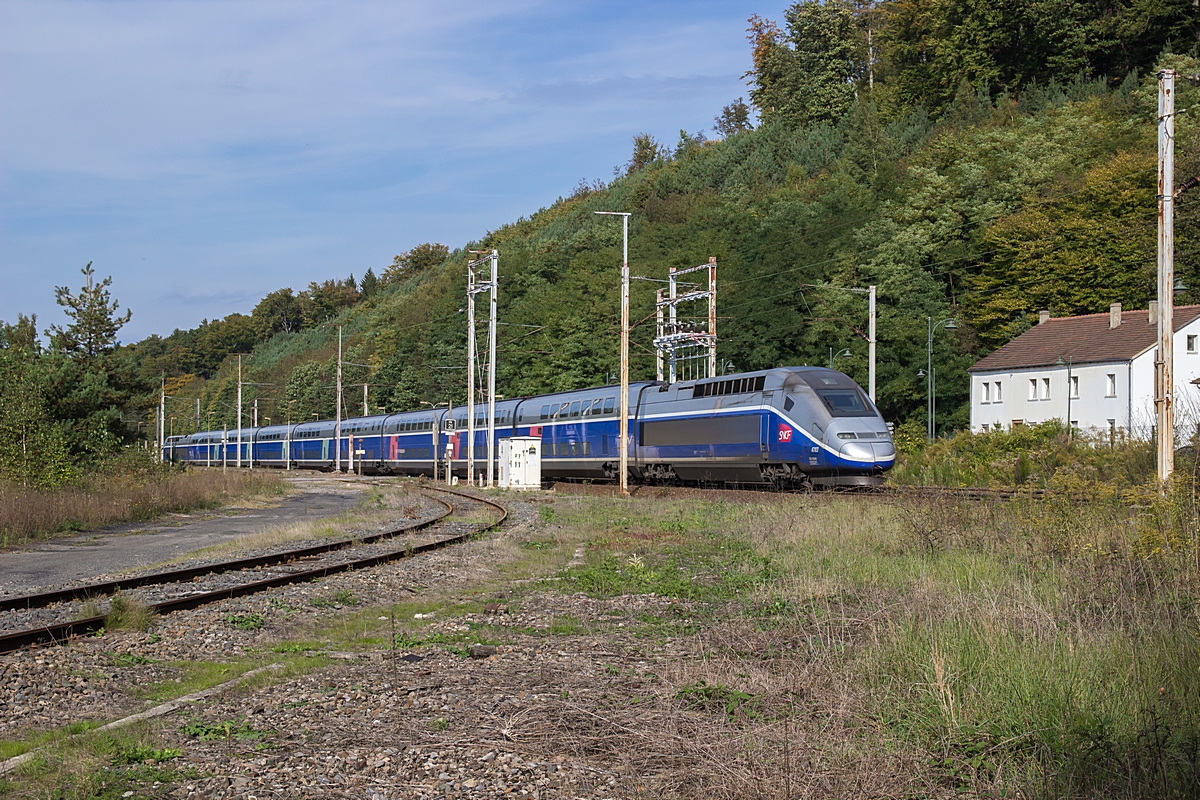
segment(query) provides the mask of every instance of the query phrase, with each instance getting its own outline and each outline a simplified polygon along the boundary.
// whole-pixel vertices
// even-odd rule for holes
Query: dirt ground
[[[884,748],[863,732],[854,687],[837,673],[835,655],[853,631],[825,626],[755,626],[725,614],[730,599],[703,592],[625,592],[587,582],[606,579],[596,542],[555,516],[555,504],[587,502],[542,493],[506,501],[512,513],[505,527],[460,546],[386,565],[159,618],[146,631],[112,631],[63,646],[0,656],[0,720],[6,720],[1,755],[34,754],[0,781],[0,797],[357,798],[452,797],[614,798],[633,797],[950,797],[952,789],[918,777],[926,752]],[[193,690],[230,681],[235,683],[219,694],[116,732],[86,732],[97,723],[140,711]],[[663,583],[671,566],[633,554],[620,564]],[[687,585],[719,584],[721,564],[699,565]],[[270,668],[240,685],[236,676],[263,666]]]

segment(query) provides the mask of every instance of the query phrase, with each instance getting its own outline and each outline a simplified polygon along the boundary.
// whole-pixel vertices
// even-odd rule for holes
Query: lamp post
[[[620,455],[619,478],[620,495],[628,498],[628,426],[629,360],[629,288],[630,276],[628,258],[628,225],[630,212],[619,212],[599,211],[594,213],[600,215],[621,216],[623,223],[623,258],[621,274],[621,299],[620,306],[621,328],[620,355],[620,410],[619,449]]]
[[[833,353],[833,349],[831,346],[829,349],[830,354],[829,359],[829,368],[832,369],[834,368],[835,359],[845,357],[850,357],[852,354],[848,348],[842,350],[836,354]]]
[[[1071,420],[1071,404],[1073,393],[1072,376],[1072,356],[1068,355],[1065,363],[1062,355],[1057,359],[1056,364],[1061,367],[1065,366],[1067,370],[1066,393],[1066,420],[1068,427],[1068,440],[1073,440],[1073,426]]]
[[[933,337],[938,328],[943,327],[948,330],[957,329],[957,324],[953,318],[948,318],[940,321],[935,324],[931,317],[927,317],[928,332],[927,345],[927,368],[926,372],[927,390],[927,438],[931,441],[936,437],[936,379],[932,363],[933,345]]]

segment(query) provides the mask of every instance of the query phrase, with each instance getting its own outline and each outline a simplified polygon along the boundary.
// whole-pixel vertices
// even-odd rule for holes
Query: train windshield
[[[837,417],[874,416],[858,390],[848,388],[846,389],[827,389],[817,390],[819,395],[832,416]]]

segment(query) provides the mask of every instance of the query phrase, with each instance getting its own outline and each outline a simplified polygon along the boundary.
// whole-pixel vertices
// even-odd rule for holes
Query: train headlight
[[[837,435],[839,439],[855,439],[857,435],[853,432],[839,432]]]

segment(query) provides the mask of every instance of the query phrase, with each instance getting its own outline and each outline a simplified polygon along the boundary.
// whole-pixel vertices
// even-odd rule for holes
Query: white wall
[[[1127,433],[1135,438],[1150,438],[1155,421],[1154,392],[1154,352],[1153,348],[1130,361],[1117,361],[1100,364],[1070,365],[1070,376],[1076,378],[1078,395],[1070,398],[1070,420],[1081,430],[1094,433]],[[1010,429],[1014,421],[1035,424],[1052,419],[1066,420],[1068,407],[1068,365],[1023,370],[980,372],[971,374],[971,431]],[[1200,375],[1200,322],[1199,318],[1175,334],[1176,421],[1179,434],[1185,438],[1191,435],[1200,421],[1200,388],[1189,383]],[[1029,382],[1032,378],[1038,382],[1036,399],[1030,399]],[[1115,377],[1115,393],[1110,393],[1109,374]],[[1001,401],[995,400],[996,382],[1001,386]],[[1190,352],[1187,346],[1188,336],[1195,337]],[[1045,390],[1045,379],[1049,379],[1049,396]]]

